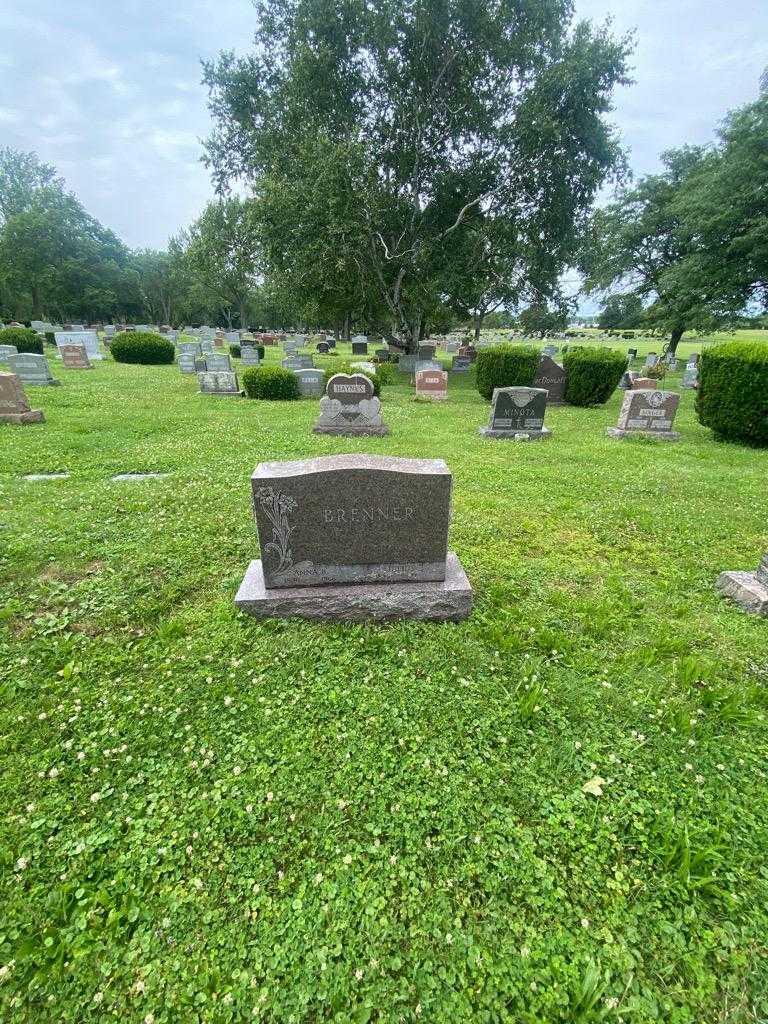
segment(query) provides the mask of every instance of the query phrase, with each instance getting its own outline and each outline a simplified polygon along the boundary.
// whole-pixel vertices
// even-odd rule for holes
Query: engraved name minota
[[[413,519],[414,511],[413,507],[385,506],[343,509],[335,508],[327,508],[323,510],[323,518],[326,524],[337,524],[341,523],[350,524],[358,523],[363,524],[372,524],[376,521],[384,520],[398,522]]]

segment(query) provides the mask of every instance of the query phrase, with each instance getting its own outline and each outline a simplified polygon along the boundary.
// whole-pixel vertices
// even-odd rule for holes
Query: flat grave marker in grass
[[[335,374],[327,383],[325,396],[320,399],[320,416],[313,429],[313,433],[346,436],[383,436],[389,433],[388,427],[383,423],[381,412],[381,402],[374,394],[374,388],[370,379],[361,373],[351,374]]]
[[[548,439],[552,433],[544,424],[547,401],[547,391],[541,388],[507,387],[494,389],[490,417],[488,426],[480,429],[481,436],[496,439],[509,439],[519,441],[532,441]]]
[[[236,606],[257,617],[298,616],[322,620],[359,621],[403,618],[458,620],[468,616],[473,593],[456,554],[447,551],[452,481],[447,465],[441,460],[419,460],[354,454],[258,465],[251,479],[254,511],[263,559],[251,562],[235,599]]]
[[[44,422],[44,416],[42,410],[32,410],[19,377],[12,373],[0,373],[0,422],[22,425]]]
[[[672,429],[681,396],[675,392],[646,389],[634,389],[626,391],[616,428],[606,428],[610,437],[621,438],[636,435],[651,437],[659,440],[674,441],[679,440],[680,434]]]

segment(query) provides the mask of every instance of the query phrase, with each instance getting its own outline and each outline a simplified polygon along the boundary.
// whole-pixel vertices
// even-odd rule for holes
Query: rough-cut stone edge
[[[355,427],[350,425],[345,427],[325,426],[316,425],[312,429],[313,434],[321,434],[337,436],[355,437],[364,436],[386,436],[390,433],[389,428],[383,424],[380,426],[373,426]]]
[[[496,430],[486,427],[480,427],[478,433],[487,438],[505,440],[511,440],[520,442],[546,440],[552,437],[552,431],[545,427],[540,430]]]
[[[446,561],[446,580],[437,582],[387,583],[360,585],[334,585],[313,587],[265,588],[261,559],[251,562],[239,587],[234,603],[238,609],[259,619],[297,617],[311,620],[356,622],[410,619],[425,621],[461,621],[471,613],[473,595],[471,586],[458,557],[454,552],[449,552]]]
[[[61,381],[54,378],[50,378],[46,380],[25,380],[21,378],[22,386],[27,387],[50,386],[61,386]]]
[[[716,583],[717,588],[723,595],[732,599],[750,613],[768,617],[768,588],[759,581],[755,573],[740,571],[730,571],[719,574]]]
[[[0,414],[0,422],[5,422],[18,425],[25,425],[35,423],[39,423],[46,422],[42,410],[31,410],[31,411],[20,413],[8,413]]]
[[[605,429],[608,435],[618,439],[629,437],[646,437],[654,440],[672,442],[680,440],[681,434],[675,431],[648,431],[636,429],[624,429],[616,427],[610,427]]]

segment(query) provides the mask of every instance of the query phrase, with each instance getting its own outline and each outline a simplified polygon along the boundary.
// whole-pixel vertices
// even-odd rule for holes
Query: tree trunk
[[[681,339],[684,332],[684,328],[677,327],[672,330],[670,340],[667,351],[670,355],[675,355],[677,347]]]
[[[337,344],[340,339],[340,328],[341,326],[339,321],[334,321],[334,338]]]
[[[473,314],[474,336],[475,347],[479,342],[481,330],[484,318],[484,314]]]
[[[344,318],[343,329],[343,340],[347,343],[350,339],[350,318],[349,313],[346,313]]]

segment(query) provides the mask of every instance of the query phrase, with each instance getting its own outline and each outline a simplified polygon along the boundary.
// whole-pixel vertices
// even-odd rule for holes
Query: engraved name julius
[[[383,520],[395,522],[402,522],[412,519],[414,515],[414,508],[407,506],[384,506],[344,509],[336,508],[324,508],[322,513],[325,524],[374,524],[374,522]]]

